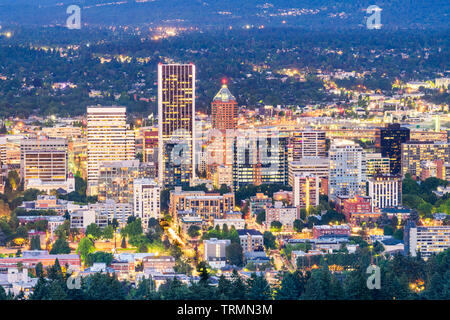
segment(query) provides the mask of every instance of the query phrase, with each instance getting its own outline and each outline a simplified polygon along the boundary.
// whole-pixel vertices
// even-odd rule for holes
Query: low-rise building
[[[228,225],[227,226],[229,230],[232,226],[233,227],[237,230],[240,229],[244,229],[246,224],[244,219],[240,218],[226,218],[224,219],[214,219],[214,227],[219,226],[222,230],[224,225]]]
[[[316,225],[314,226],[313,227],[313,238],[317,239],[324,236],[332,236],[341,235],[350,236],[351,230],[351,228],[347,225]]]
[[[282,202],[275,202],[274,206],[267,207],[266,212],[266,223],[267,227],[270,227],[272,222],[279,221],[282,225],[284,227],[288,229],[293,229],[294,220],[299,219],[299,211],[297,207],[285,207]]]
[[[239,235],[240,243],[243,249],[243,252],[260,251],[263,249],[264,242],[262,233],[256,230],[252,229],[243,229],[241,230],[237,230],[237,231]]]
[[[219,240],[215,238],[211,238],[211,239],[203,241],[204,253],[204,258],[207,263],[213,268],[217,269],[222,268],[226,266],[226,247],[232,242],[228,239],[223,239]]]
[[[450,226],[418,226],[413,223],[408,222],[405,228],[404,238],[405,248],[405,253],[415,257],[420,252],[421,257],[426,259],[435,254],[442,252],[450,247]]]

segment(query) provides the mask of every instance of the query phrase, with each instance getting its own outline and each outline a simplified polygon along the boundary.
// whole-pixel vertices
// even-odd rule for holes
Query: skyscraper
[[[96,195],[98,191],[98,184],[99,168],[102,162],[129,160],[135,159],[134,150],[134,143],[133,132],[127,129],[126,118],[126,108],[117,106],[105,107],[97,106],[99,107],[87,107],[87,137],[88,143],[87,147],[88,179],[88,195]]]
[[[194,139],[195,135],[195,65],[191,64],[158,64],[158,130],[159,162],[158,166],[159,172],[159,181],[162,185],[175,186],[188,186],[191,179],[195,177]],[[172,173],[176,173],[175,177]]]
[[[378,128],[376,134],[376,146],[380,151],[383,157],[388,157],[390,160],[390,175],[397,175],[401,173],[402,164],[401,163],[401,145],[406,142],[410,140],[410,129],[402,127],[397,123],[394,124],[390,124],[384,128]]]
[[[288,151],[287,146],[288,137],[268,132],[250,130],[242,135],[238,134],[234,137],[233,146],[233,188],[236,190],[245,185],[277,184],[284,185],[288,185]]]
[[[220,130],[235,129],[237,125],[237,112],[238,106],[236,100],[236,98],[232,95],[227,86],[226,80],[222,80],[222,87],[216,95],[213,100],[211,104],[211,112],[212,128],[218,129]]]
[[[329,151],[330,161],[329,186],[329,196],[334,200],[338,196],[346,196],[365,195],[366,177],[366,166],[365,153],[361,146],[350,140],[337,140],[332,143]]]

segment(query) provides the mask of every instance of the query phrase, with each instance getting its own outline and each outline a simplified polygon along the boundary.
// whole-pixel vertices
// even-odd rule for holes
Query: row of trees
[[[326,257],[319,261],[316,269],[280,273],[278,284],[269,285],[264,276],[254,273],[247,279],[243,279],[234,271],[230,280],[221,275],[215,285],[204,264],[200,263],[198,267],[200,277],[198,282],[184,283],[177,279],[169,280],[156,289],[151,279],[144,279],[135,286],[125,281],[119,281],[116,277],[106,274],[97,274],[82,278],[80,289],[68,289],[67,279],[70,275],[63,272],[59,262],[45,271],[39,264],[34,272],[40,278],[30,299],[35,300],[63,300],[67,299],[80,300],[122,300],[126,299],[139,300],[208,300],[212,299],[235,300],[299,300],[388,300],[419,299],[450,299],[450,249],[425,261],[418,257],[397,255],[390,259],[380,258],[375,262],[380,268],[380,289],[369,289],[367,285],[368,275],[365,270],[371,262],[369,249],[357,255]],[[6,295],[5,291],[0,286],[0,299],[19,299],[24,296],[13,297]],[[347,267],[343,272],[333,272],[333,265],[339,263]]]

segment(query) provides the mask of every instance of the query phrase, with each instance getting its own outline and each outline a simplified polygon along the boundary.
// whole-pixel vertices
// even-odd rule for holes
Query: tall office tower
[[[99,168],[102,162],[129,160],[135,159],[134,150],[134,141],[133,134],[127,129],[126,118],[126,108],[117,106],[105,107],[87,107],[87,165],[88,195],[96,195],[98,191],[98,184]]]
[[[145,179],[135,179],[133,183],[134,192],[133,193],[134,197],[133,206],[134,210],[134,214],[137,218],[141,218],[142,224],[144,228],[147,228],[149,219],[151,218],[160,219],[160,189],[157,183],[153,180],[144,178]]]
[[[218,129],[220,130],[235,129],[237,125],[238,109],[236,98],[232,95],[227,86],[226,80],[222,80],[222,87],[216,95],[213,100],[211,104],[211,112],[212,128]]]
[[[390,173],[390,161],[388,157],[382,157],[381,153],[366,153],[366,163],[367,167],[366,174],[367,178],[372,178],[379,175],[389,175]]]
[[[293,197],[294,201],[294,206],[307,209],[312,206],[319,206],[319,186],[320,180],[318,176],[313,175],[299,174],[295,174],[294,176]]]
[[[245,185],[275,184],[288,185],[288,137],[280,136],[269,133],[259,132],[255,131],[250,133],[250,135],[238,136],[234,137],[233,150],[233,188],[236,190]]]
[[[401,159],[401,145],[406,142],[410,140],[410,129],[402,127],[397,123],[393,124],[389,124],[386,128],[378,128],[376,132],[376,146],[380,151],[383,157],[388,157],[390,160],[390,174],[395,175],[400,175],[402,166]]]
[[[31,184],[39,188],[48,189],[53,184],[56,187],[53,189],[63,188],[67,191],[64,186],[68,177],[68,141],[65,139],[43,138],[21,140],[20,144],[21,175],[24,180],[24,187],[28,188]],[[44,188],[46,184],[48,188]]]
[[[420,177],[427,161],[443,160],[445,163],[450,162],[450,144],[446,142],[420,141],[409,141],[409,142],[402,144],[402,168],[401,173],[403,174],[409,173],[413,176]]]
[[[366,164],[365,153],[362,147],[357,144],[353,141],[347,140],[336,140],[331,145],[329,153],[330,161],[329,186],[329,197],[334,200],[338,196],[346,196],[365,195],[366,179]]]
[[[401,176],[384,176],[380,175],[370,179],[369,178],[367,183],[368,189],[368,194],[372,199],[372,206],[376,207],[380,209],[390,207],[398,207],[401,203],[401,189]]]
[[[189,181],[195,177],[195,137],[195,65],[191,64],[158,64],[158,134],[159,156],[158,166],[159,174],[159,183],[163,185],[172,186],[189,186]]]
[[[291,142],[293,150],[293,161],[297,161],[303,158],[314,157],[326,157],[326,142],[325,131],[311,130],[303,130],[305,131],[294,132],[291,138]]]

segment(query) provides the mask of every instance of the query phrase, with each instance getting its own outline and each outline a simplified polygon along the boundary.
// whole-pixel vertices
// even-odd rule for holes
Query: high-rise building
[[[445,142],[421,141],[409,141],[409,142],[402,144],[402,174],[410,173],[412,176],[419,177],[422,175],[423,168],[424,168],[423,164],[428,161],[443,160],[445,164],[446,162],[450,162],[450,152],[449,143]]]
[[[57,189],[65,184],[68,178],[68,143],[67,139],[39,138],[33,139],[25,139],[20,142],[21,175],[24,180],[24,188],[28,188],[30,183],[36,186],[48,184],[48,186],[55,185],[55,189]]]
[[[344,196],[365,195],[366,175],[366,166],[365,153],[361,146],[350,140],[336,140],[331,145],[329,153],[330,161],[329,188],[329,195],[331,199],[336,199],[337,196]]]
[[[158,133],[159,155],[158,167],[159,171],[159,182],[164,185],[173,186],[189,186],[190,179],[195,178],[195,143],[194,139],[195,135],[195,65],[191,64],[158,64]],[[175,179],[173,175],[176,174]]]
[[[367,184],[368,188],[368,194],[372,199],[372,205],[380,209],[391,207],[398,207],[401,203],[401,178],[398,176],[384,176],[380,175],[373,178],[369,179]]]
[[[222,87],[213,99],[211,106],[211,114],[212,128],[220,130],[235,129],[237,125],[238,110],[238,106],[235,98],[228,89],[225,79],[222,83]]]
[[[294,205],[296,207],[305,208],[307,209],[312,206],[318,206],[320,198],[319,197],[319,189],[320,177],[313,175],[299,174],[295,174],[294,177],[293,193]]]
[[[236,190],[245,185],[277,184],[284,185],[288,185],[288,137],[280,136],[262,132],[252,131],[248,135],[244,134],[243,136],[238,135],[234,138],[233,151],[233,188]]]
[[[141,219],[143,227],[147,228],[149,219],[151,218],[160,219],[160,189],[157,183],[153,180],[143,178],[145,179],[135,179],[133,184],[134,188],[134,214],[136,217]]]
[[[298,161],[303,158],[316,157],[326,157],[326,140],[325,131],[313,130],[303,130],[305,131],[294,132],[291,138],[291,142],[293,150],[293,161]]]
[[[117,106],[107,107],[87,107],[87,159],[88,195],[97,195],[97,188],[99,172],[99,168],[102,162],[129,160],[135,159],[134,148],[134,132],[127,129],[126,118],[126,108]]]
[[[386,128],[378,128],[376,132],[376,146],[380,151],[383,157],[388,157],[390,161],[390,174],[395,175],[400,175],[402,168],[401,144],[406,142],[410,140],[410,129],[402,127],[397,123],[393,124],[389,124]]]

